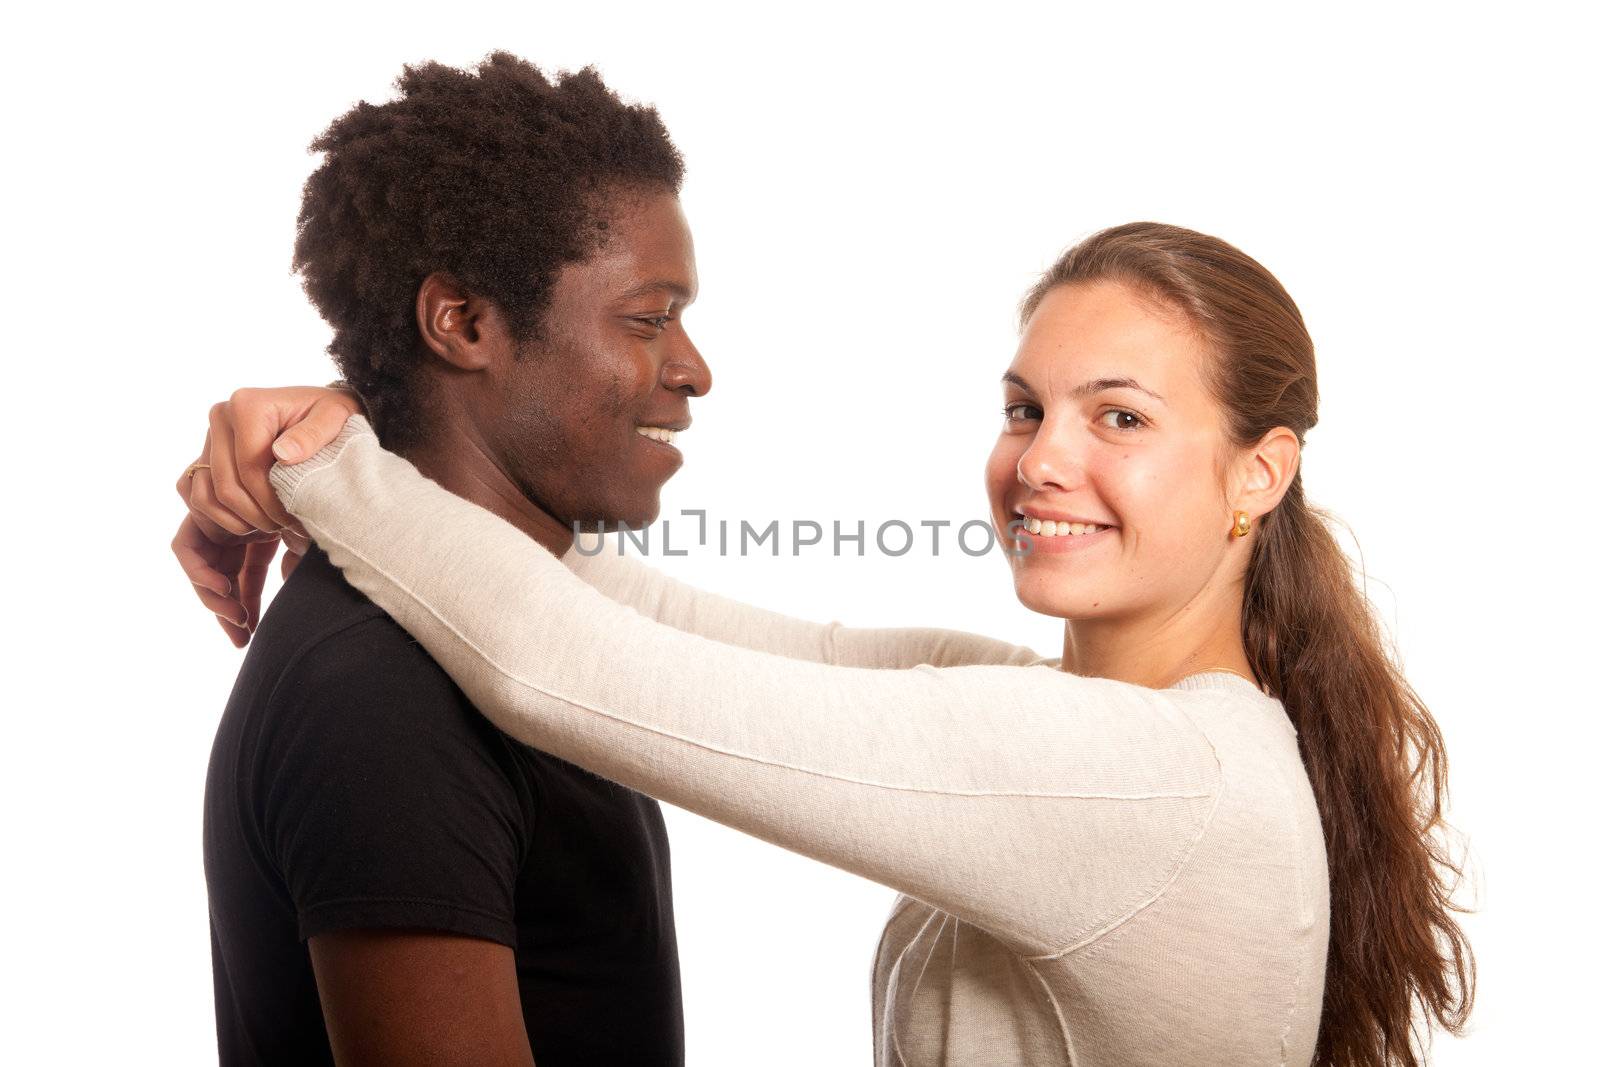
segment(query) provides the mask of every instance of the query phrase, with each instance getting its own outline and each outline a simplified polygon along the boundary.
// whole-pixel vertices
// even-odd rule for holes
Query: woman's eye
[[[1035,421],[1042,418],[1042,411],[1037,406],[1025,403],[1007,404],[1003,409],[1003,415],[1008,423]]]
[[[1146,425],[1145,420],[1138,413],[1125,409],[1109,409],[1101,415],[1102,420],[1108,415],[1126,419],[1131,421],[1125,423],[1121,422],[1108,428],[1125,432],[1130,432],[1138,429]]]

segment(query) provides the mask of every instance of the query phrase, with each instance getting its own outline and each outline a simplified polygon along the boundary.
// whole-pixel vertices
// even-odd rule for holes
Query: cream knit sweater
[[[1066,673],[1025,649],[945,630],[861,630],[802,622],[697,591],[616,555],[559,559],[501,518],[453,495],[380,446],[365,418],[355,415],[334,442],[300,465],[272,468],[275,490],[350,581],[416,637],[487,717],[511,736],[640,791],[900,891],[878,949],[872,984],[876,1064],[1112,1067],[1309,1064],[1318,1026],[1328,934],[1328,869],[1316,806],[1283,705],[1231,673],[1196,673],[1164,691]]]

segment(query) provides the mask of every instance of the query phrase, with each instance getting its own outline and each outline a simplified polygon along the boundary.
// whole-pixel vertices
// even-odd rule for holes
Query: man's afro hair
[[[335,331],[329,350],[345,379],[360,392],[386,446],[400,451],[420,442],[426,426],[424,399],[413,386],[425,352],[416,323],[414,300],[424,278],[440,271],[501,309],[518,344],[538,336],[554,278],[561,267],[591,255],[605,226],[605,198],[628,189],[679,189],[683,162],[654,108],[623,103],[592,67],[548,79],[538,68],[504,51],[488,55],[473,72],[432,62],[407,66],[397,81],[398,99],[379,105],[362,102],[333,122],[310,146],[324,161],[305,183],[293,261],[308,296]]]

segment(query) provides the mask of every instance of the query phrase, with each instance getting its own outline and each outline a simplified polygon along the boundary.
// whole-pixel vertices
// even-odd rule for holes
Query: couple
[[[245,390],[214,408],[204,453],[178,481],[190,509],[173,547],[198,592],[247,655],[213,747],[204,838],[223,1062],[679,1064],[684,1052],[665,836],[654,796],[899,890],[871,975],[877,1064],[1371,1064],[1416,1062],[1411,1030],[1460,1025],[1470,1003],[1470,953],[1449,911],[1446,857],[1435,849],[1444,748],[1433,719],[1390,660],[1344,556],[1301,488],[1299,451],[1318,414],[1313,348],[1294,303],[1267,270],[1222,240],[1146,222],[1099,232],[1064,254],[1023,300],[1021,344],[1002,377],[1005,416],[985,473],[992,525],[1015,531],[1014,591],[1029,608],[1067,620],[1059,659],[961,632],[816,625],[694,590],[631,558],[578,552],[573,528],[650,522],[681,457],[670,441],[712,379],[681,321],[696,292],[693,246],[676,197],[682,166],[653,110],[621,104],[590,71],[551,80],[503,52],[468,73],[433,64],[407,69],[395,102],[352,109],[313,144],[326,155],[306,187],[295,257],[350,389]],[[261,583],[281,538],[288,581],[258,626]]]

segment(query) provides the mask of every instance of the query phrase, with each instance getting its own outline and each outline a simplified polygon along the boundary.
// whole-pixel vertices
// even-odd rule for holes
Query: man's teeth
[[[676,435],[677,431],[660,427],[640,426],[635,429],[640,435],[665,443],[672,443]]]
[[[1093,524],[1068,523],[1049,520],[1042,520],[1032,517],[1024,517],[1023,526],[1030,534],[1042,536],[1061,536],[1091,534],[1110,527]]]

